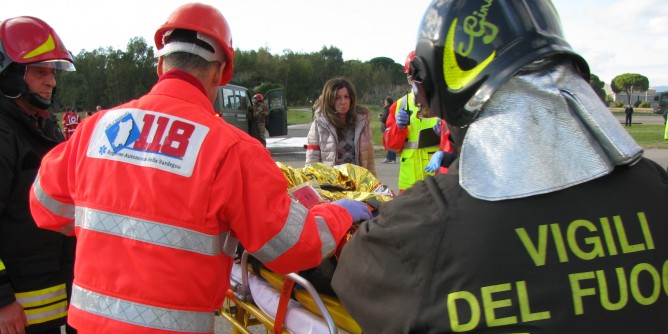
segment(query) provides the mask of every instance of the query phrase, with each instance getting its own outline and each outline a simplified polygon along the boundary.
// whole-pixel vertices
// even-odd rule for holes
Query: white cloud
[[[273,54],[281,54],[287,49],[297,52],[317,52],[324,46],[335,46],[342,50],[344,59],[357,59],[365,61],[378,56],[387,56],[402,65],[407,53],[414,48],[419,22],[431,0],[402,1],[398,0],[341,0],[334,2],[323,0],[254,0],[229,2],[199,0],[215,6],[226,16],[232,29],[235,47],[244,50],[256,50],[261,47],[268,47]],[[614,76],[625,73],[638,73],[648,77],[652,86],[668,84],[668,0],[552,0],[560,15],[566,37],[576,51],[588,61],[592,71],[605,82],[610,82]],[[54,27],[69,48],[76,54],[82,49],[89,51],[101,47],[124,48],[131,37],[144,37],[149,45],[153,45],[153,33],[184,0],[134,1],[71,0],[66,2],[47,0],[32,0],[29,7],[19,1],[3,3],[0,19],[22,15],[30,15],[42,18]]]
[[[668,3],[664,0],[590,0],[586,1],[564,0],[554,0],[555,6],[559,12],[566,37],[576,51],[588,61],[592,72],[608,84],[617,75],[625,73],[638,73],[649,78],[650,86],[668,86],[668,63],[666,56],[668,52]]]

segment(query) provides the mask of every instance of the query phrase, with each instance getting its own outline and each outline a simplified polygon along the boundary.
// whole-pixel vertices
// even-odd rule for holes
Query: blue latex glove
[[[442,125],[442,121],[443,120],[439,119],[434,126],[433,129],[436,134],[440,136],[441,132]]]
[[[402,109],[397,112],[396,117],[396,123],[399,128],[404,129],[407,127],[410,121],[410,117],[406,110]]]
[[[365,203],[354,200],[344,198],[336,201],[332,202],[331,203],[342,207],[348,211],[352,217],[354,222],[369,220],[373,217],[369,208]]]
[[[436,151],[431,158],[429,163],[425,169],[425,171],[430,172],[436,172],[440,169],[442,160],[444,156],[444,152],[442,151]]]

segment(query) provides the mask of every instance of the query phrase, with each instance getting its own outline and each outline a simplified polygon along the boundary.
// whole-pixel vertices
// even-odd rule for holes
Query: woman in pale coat
[[[375,175],[375,156],[370,125],[370,111],[366,108],[356,104],[356,93],[353,84],[345,78],[337,77],[326,82],[321,95],[321,99],[309,132],[307,137],[306,154],[306,164],[314,162],[321,162],[330,166],[351,163],[365,168]]]

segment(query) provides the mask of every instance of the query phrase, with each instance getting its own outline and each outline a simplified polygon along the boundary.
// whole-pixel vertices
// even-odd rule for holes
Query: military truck
[[[248,133],[260,141],[258,131],[264,131],[265,129],[259,129],[253,119],[252,114],[252,110],[251,97],[247,88],[241,86],[230,84],[219,87],[217,97],[214,103],[214,109],[217,114],[230,124]],[[265,103],[268,108],[268,114],[265,126],[270,137],[287,135],[287,106],[283,89],[278,87],[277,89],[272,89],[263,94]]]
[[[657,92],[652,103],[653,112],[656,114],[660,114],[664,117],[664,121],[667,117],[668,113],[668,91],[664,92]]]

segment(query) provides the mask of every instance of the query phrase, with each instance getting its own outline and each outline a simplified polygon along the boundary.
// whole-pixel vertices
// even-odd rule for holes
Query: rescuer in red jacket
[[[62,118],[63,130],[66,140],[70,138],[79,124],[80,120],[79,116],[72,108],[68,107],[64,113]]]
[[[211,6],[193,3],[180,6],[156,32],[159,80],[148,94],[126,104],[96,113],[79,127],[71,139],[55,148],[44,158],[30,195],[32,213],[39,227],[76,234],[78,243],[69,323],[81,333],[213,333],[214,311],[222,306],[238,242],[269,268],[281,274],[313,267],[332,254],[354,220],[368,219],[371,215],[365,204],[350,200],[318,205],[308,210],[287,194],[287,181],[267,150],[256,140],[217,117],[212,106],[218,88],[232,78],[234,54],[229,26],[221,13]]]

